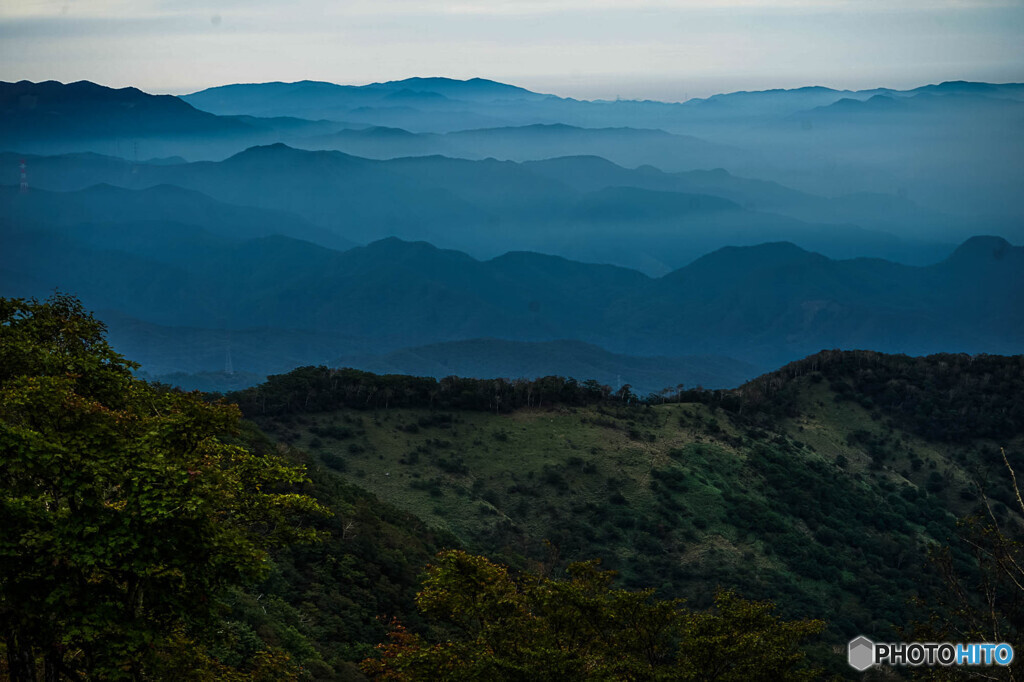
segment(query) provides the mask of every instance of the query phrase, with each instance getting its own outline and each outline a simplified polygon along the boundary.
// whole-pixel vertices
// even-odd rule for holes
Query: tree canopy
[[[104,338],[104,328],[73,297],[57,294],[47,301],[0,298],[0,640],[6,650],[7,675],[13,680],[33,680],[41,668],[47,679],[135,679],[157,676],[167,667],[223,677],[229,672],[202,651],[204,633],[223,588],[262,576],[268,567],[267,549],[278,542],[312,540],[314,533],[296,522],[301,514],[322,512],[320,505],[294,488],[305,480],[304,471],[271,453],[256,454],[231,441],[241,417],[234,405],[205,403],[199,396],[152,387],[132,376],[134,365],[115,353]],[[249,669],[276,677],[285,674],[280,657],[267,650]]]
[[[530,380],[482,379],[451,376],[440,379],[402,375],[379,375],[349,368],[336,369],[309,366],[297,368],[285,374],[270,376],[264,384],[229,394],[228,398],[237,403],[247,417],[254,418],[350,408],[359,410],[415,407],[507,413],[521,408],[557,405],[586,405],[614,401],[627,403],[637,400],[627,384],[613,395],[611,388],[592,380],[580,382],[571,378],[551,376]]]
[[[750,602],[729,591],[718,592],[713,612],[689,612],[680,600],[657,600],[653,590],[632,591],[612,588],[613,572],[600,570],[596,561],[570,564],[567,578],[562,580],[529,574],[513,577],[507,568],[459,550],[442,551],[429,569],[416,605],[435,626],[428,636],[408,632],[400,623],[394,623],[389,643],[380,646],[380,657],[364,661],[363,670],[381,680],[718,680],[811,680],[817,671],[803,667],[804,653],[797,647],[824,628],[822,621],[781,621],[770,603]]]

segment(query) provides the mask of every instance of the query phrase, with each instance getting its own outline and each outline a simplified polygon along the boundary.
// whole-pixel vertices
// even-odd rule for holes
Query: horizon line
[[[710,100],[715,97],[731,95],[796,91],[817,89],[853,94],[877,91],[885,91],[907,93],[925,88],[959,83],[998,86],[1024,86],[1024,82],[1018,81],[1001,82],[956,78],[927,83],[904,89],[882,85],[857,89],[833,87],[828,85],[812,84],[790,87],[777,87],[754,89],[725,90],[705,96],[676,100],[650,98],[582,98],[535,90],[510,82],[479,76],[462,79],[446,76],[411,76],[406,78],[373,81],[359,84],[310,79],[232,82],[209,86],[195,90],[169,89],[156,88],[148,90],[136,85],[117,86],[86,79],[63,81],[55,78],[36,81],[27,79],[0,81],[8,84],[27,83],[40,84],[50,82],[68,85],[87,83],[115,90],[120,90],[133,88],[150,95],[166,95],[181,98],[215,89],[238,86],[315,84],[358,89],[401,83],[412,80],[434,80],[464,83],[479,81],[516,88],[532,94],[583,102],[603,103],[612,102],[652,102],[666,104],[683,104],[689,102]]]

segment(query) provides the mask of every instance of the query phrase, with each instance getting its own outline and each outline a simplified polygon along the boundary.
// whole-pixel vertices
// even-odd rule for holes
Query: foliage
[[[700,403],[669,405],[562,407],[497,415],[472,411],[448,413],[401,409],[318,413],[260,420],[267,433],[306,449],[327,468],[336,457],[345,461],[340,476],[459,538],[459,546],[522,570],[532,570],[550,554],[543,541],[550,540],[565,563],[595,557],[619,573],[617,586],[632,589],[655,587],[659,598],[685,597],[694,608],[707,608],[717,587],[735,590],[752,599],[773,599],[784,619],[823,618],[833,641],[844,641],[864,631],[888,638],[915,616],[906,600],[935,588],[934,577],[924,572],[926,547],[952,533],[955,520],[942,498],[909,481],[892,482],[886,470],[865,470],[862,447],[834,437],[835,422],[823,421],[826,443],[840,441],[850,460],[844,469],[792,438],[783,422],[770,430],[749,428],[722,409],[713,412]],[[312,435],[345,428],[352,436],[337,442]],[[638,441],[629,436],[633,428],[657,437]],[[841,661],[822,649],[816,662]],[[354,441],[361,447],[356,454],[347,449]]]
[[[881,411],[919,435],[934,440],[959,442],[980,438],[1007,439],[1024,432],[1024,356],[938,354],[925,357],[886,354],[869,351],[822,351],[755,379],[738,388],[713,391],[698,389],[668,391],[642,399],[632,394],[627,386],[615,393],[596,382],[553,377],[532,380],[479,379],[448,377],[440,380],[400,375],[376,375],[358,370],[305,367],[270,377],[265,384],[231,394],[248,418],[344,409],[419,408],[491,411],[501,413],[532,407],[681,403],[701,403],[766,423],[795,414],[802,389],[799,379],[811,376],[816,382],[826,378],[840,399],[856,401],[866,409]]]
[[[1016,358],[941,356],[924,359],[826,352],[732,391],[686,391],[641,402],[629,393],[555,377],[517,382],[382,376],[348,370],[305,367],[233,396],[253,422],[239,422],[235,408],[132,380],[132,367],[104,343],[101,328],[72,298],[57,297],[47,304],[3,300],[0,367],[0,606],[9,675],[25,679],[34,665],[94,677],[158,676],[171,667],[200,679],[349,679],[397,619],[381,658],[364,664],[378,676],[407,679],[443,674],[514,679],[559,674],[611,679],[683,678],[731,660],[720,679],[756,679],[764,659],[744,657],[754,641],[774,646],[772,680],[798,662],[805,618],[825,616],[831,639],[867,631],[883,638],[910,618],[907,596],[934,599],[933,577],[922,571],[923,548],[952,531],[951,504],[968,509],[976,498],[955,493],[965,466],[998,456],[960,434],[972,427],[986,434],[1019,433]],[[462,546],[534,573],[551,546],[569,562],[596,556],[621,574],[615,581],[592,563],[575,564],[564,581],[522,573],[459,552],[441,554],[414,604],[420,570],[439,549]],[[993,518],[1006,529],[1014,491],[1000,484],[989,489]],[[968,553],[953,549],[950,561],[962,580],[973,580]],[[331,512],[295,529],[292,512],[320,509],[301,491]],[[786,626],[766,604],[743,601],[727,590],[777,602]],[[811,658],[824,666],[843,663],[821,648]],[[675,596],[715,611],[687,612]],[[319,544],[291,543],[318,535]]]
[[[886,354],[869,351],[822,351],[752,381],[733,392],[716,392],[715,399],[728,401],[731,394],[733,410],[739,411],[743,405],[735,402],[736,396],[749,407],[757,406],[776,413],[791,411],[796,397],[795,380],[805,376],[817,376],[828,380],[840,398],[855,401],[866,409],[880,411],[918,435],[934,440],[959,442],[982,438],[1006,440],[1024,434],[1024,355],[1010,356],[955,354],[938,354],[925,357]]]
[[[959,522],[957,534],[951,543],[932,549],[931,559],[942,578],[946,588],[935,601],[921,605],[929,615],[928,621],[914,623],[907,636],[919,641],[986,642],[1008,642],[1017,652],[1024,649],[1024,527],[1013,517],[1000,521],[985,498],[985,514],[966,517]],[[1023,663],[1016,658],[1007,668],[991,667],[983,671],[938,669],[922,670],[916,677],[933,680],[975,678],[1009,680],[1019,679]],[[1014,471],[1004,453],[1004,460],[1016,501],[1015,509],[1024,515],[1024,505]]]
[[[286,374],[272,376],[262,385],[230,394],[229,398],[240,406],[247,417],[274,416],[349,408],[358,410],[421,407],[485,411],[505,413],[521,408],[559,404],[572,405],[586,405],[613,400],[626,403],[637,400],[626,385],[613,395],[610,388],[593,381],[578,382],[574,379],[554,376],[533,380],[477,379],[451,376],[438,380],[432,378],[401,375],[379,375],[352,369],[332,369],[322,366],[298,368]]]
[[[33,679],[40,658],[49,676],[125,679],[182,670],[182,660],[213,675],[220,664],[200,651],[224,589],[263,577],[269,568],[268,548],[279,543],[313,540],[316,532],[297,524],[298,516],[323,511],[321,506],[294,488],[306,480],[302,469],[269,452],[255,453],[231,442],[240,421],[235,406],[205,403],[197,395],[155,389],[131,377],[134,365],[115,353],[103,338],[104,328],[70,296],[56,295],[46,302],[0,298],[0,575],[0,635],[6,647],[8,674],[14,680]],[[277,653],[259,654],[268,669],[283,670]],[[178,654],[196,649],[195,655],[182,659]]]
[[[400,618],[411,627],[420,628],[422,620],[415,611],[414,599],[423,568],[441,546],[458,546],[454,538],[427,527],[422,521],[385,503],[365,491],[347,483],[300,452],[289,448],[284,455],[308,463],[309,493],[330,510],[331,515],[315,520],[315,527],[323,533],[323,540],[314,544],[293,544],[272,550],[273,570],[264,581],[229,595],[225,627],[235,628],[251,641],[272,643],[288,652],[296,664],[302,666],[304,678],[331,680],[361,677],[352,662],[364,658],[386,637],[387,627],[381,616]],[[251,448],[260,450],[274,445],[254,429],[244,435]],[[229,654],[244,660],[249,650],[242,640],[230,648]]]
[[[380,657],[365,660],[362,668],[377,679],[404,680],[448,679],[453,680],[784,680],[812,679],[815,671],[801,667],[804,656],[798,646],[824,628],[820,621],[780,622],[770,604],[744,601],[732,592],[721,592],[715,597],[716,612],[692,613],[684,609],[681,600],[657,600],[652,589],[633,592],[612,587],[613,572],[599,570],[597,561],[572,564],[563,580],[528,574],[513,578],[506,567],[460,551],[439,553],[416,600],[420,610],[437,625],[433,638],[416,635],[394,622],[389,644],[381,645]]]

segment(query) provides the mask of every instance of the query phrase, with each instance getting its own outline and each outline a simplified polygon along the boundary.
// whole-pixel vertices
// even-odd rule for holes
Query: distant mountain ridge
[[[249,116],[221,116],[197,109],[181,98],[169,95],[153,95],[132,87],[116,89],[85,81],[71,83],[19,81],[15,83],[0,82],[0,151],[49,154],[73,152],[95,152],[137,159],[186,154],[225,155],[243,146],[276,141],[283,128],[295,133],[310,135],[324,132],[321,122],[296,119],[286,125],[282,119],[262,120]]]
[[[855,91],[816,86],[787,89],[730,92],[681,102],[653,102],[649,100],[583,101],[534,92],[520,87],[478,78],[463,80],[444,78],[411,78],[403,80],[357,86],[315,81],[233,84],[208,88],[182,97],[198,108],[220,114],[252,113],[261,116],[289,114],[307,118],[319,118],[301,107],[320,106],[320,113],[339,112],[343,107],[355,105],[363,106],[403,91],[421,94],[431,93],[441,95],[447,100],[511,100],[551,103],[610,105],[644,105],[697,109],[712,107],[720,112],[755,102],[761,107],[759,113],[785,114],[833,103],[841,99],[865,99],[878,95],[910,97],[926,93],[965,93],[1024,100],[1024,84],[1011,83],[999,84],[952,81],[905,90],[879,88]]]
[[[357,87],[310,82],[244,85],[178,98],[84,83],[0,83],[0,291],[46,295],[57,285],[84,297],[88,305],[118,315],[134,348],[160,371],[214,371],[236,333],[240,372],[275,372],[273,357],[289,362],[350,358],[444,369],[446,349],[457,343],[485,369],[535,371],[537,344],[590,344],[544,347],[566,368],[585,361],[653,378],[657,358],[675,358],[728,356],[762,369],[827,347],[867,348],[891,352],[1019,352],[1024,333],[1023,212],[1020,185],[1024,164],[1024,89],[1014,84],[944,83],[901,92],[883,88],[854,92],[819,88],[727,94],[683,103],[573,100],[490,81],[422,78]],[[205,97],[237,113],[208,112],[195,100]],[[503,366],[498,348],[521,359]],[[28,187],[20,191],[22,160]]]
[[[314,149],[333,148],[372,158],[433,154],[475,158],[534,160],[567,155],[599,155],[628,166],[652,165],[666,171],[725,169],[736,175],[773,181],[816,195],[900,194],[933,213],[947,213],[961,220],[983,219],[1016,240],[1024,213],[1015,179],[1024,173],[1023,156],[1003,153],[1024,144],[1024,85],[950,82],[903,91],[883,88],[848,92],[819,87],[727,94],[681,103],[642,101],[586,101],[541,94],[493,81],[426,78],[358,86],[311,82],[232,85],[188,95],[177,100],[83,84],[6,84],[6,106],[0,113],[0,149],[25,153],[96,152],[135,159],[174,156],[218,161],[251,146],[281,143]],[[57,103],[69,114],[56,116],[34,109],[36,100]],[[401,136],[400,129],[420,137]]]
[[[14,83],[0,82],[0,114],[5,124],[2,133],[4,142],[20,134],[44,132],[51,135],[66,135],[76,132],[93,132],[93,126],[102,126],[111,134],[130,136],[158,132],[163,134],[212,133],[236,132],[245,128],[244,124],[196,109],[180,98],[168,95],[151,95],[133,87],[112,89],[85,80],[67,84],[54,81],[40,82],[21,81]]]
[[[4,208],[0,224],[39,224],[56,227],[72,228],[85,224],[121,225],[131,223],[160,221],[193,225],[230,239],[248,239],[276,234],[312,241],[339,249],[349,248],[355,244],[332,232],[315,226],[295,215],[272,209],[262,209],[219,202],[200,192],[166,184],[154,185],[137,191],[107,184],[98,184],[73,192],[51,192],[37,188],[25,195],[18,194],[15,188],[0,185],[0,207]]]
[[[497,339],[471,339],[403,349],[380,355],[359,355],[339,357],[328,363],[335,367],[350,367],[379,374],[401,374],[442,378],[447,376],[521,378],[531,379],[554,375],[572,377],[580,381],[593,379],[616,390],[627,381],[636,394],[645,395],[681,384],[711,388],[735,387],[755,376],[759,371],[752,365],[724,357],[708,356],[672,358],[664,357],[636,357],[610,353],[597,346],[577,341],[520,342]]]
[[[220,202],[291,214],[340,239],[363,243],[389,236],[427,241],[487,258],[511,249],[544,252],[590,262],[609,262],[661,275],[721,246],[785,240],[836,258],[869,255],[916,263],[935,262],[953,247],[902,240],[880,231],[818,222],[852,216],[910,230],[929,220],[938,234],[940,221],[911,203],[867,196],[827,200],[768,183],[738,179],[723,171],[668,175],[652,168],[628,170],[591,157],[524,163],[427,157],[372,160],[333,151],[308,151],[277,144],[250,148],[222,162],[127,164],[97,156],[31,157],[27,160],[35,186],[71,189],[103,182],[139,189],[169,184],[202,193]],[[12,185],[17,181],[17,156],[0,154]],[[948,225],[946,239],[952,243],[969,234],[967,225]],[[340,242],[278,230],[337,248]],[[801,215],[812,222],[759,210]],[[181,220],[170,214],[161,219]]]
[[[269,237],[237,243],[195,242],[191,236],[166,234],[163,249],[133,256],[130,243],[122,243],[119,251],[95,250],[68,233],[58,238],[44,231],[5,233],[0,278],[4,291],[21,295],[44,295],[56,286],[80,294],[93,308],[115,310],[153,324],[242,330],[263,327],[342,335],[378,353],[430,344],[489,337],[517,341],[580,340],[619,354],[642,356],[727,355],[763,368],[804,355],[812,348],[866,348],[920,354],[937,350],[1012,354],[1019,351],[1024,329],[1024,249],[994,237],[969,239],[946,261],[929,267],[910,267],[876,259],[832,260],[785,243],[722,249],[657,280],[628,269],[590,265],[532,253],[512,253],[486,262],[426,244],[387,239],[341,253],[285,237]]]

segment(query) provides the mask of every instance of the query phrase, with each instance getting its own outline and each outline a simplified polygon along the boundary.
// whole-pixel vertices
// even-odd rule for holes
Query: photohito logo
[[[990,665],[1008,666],[1013,660],[1014,652],[1012,646],[1006,643],[972,643],[968,644],[940,643],[876,643],[863,636],[859,636],[848,643],[848,662],[851,667],[862,672],[873,666],[882,664],[915,666]]]
[[[863,671],[874,665],[874,643],[865,637],[859,636],[850,642],[848,646],[848,663],[855,669],[859,671]]]

